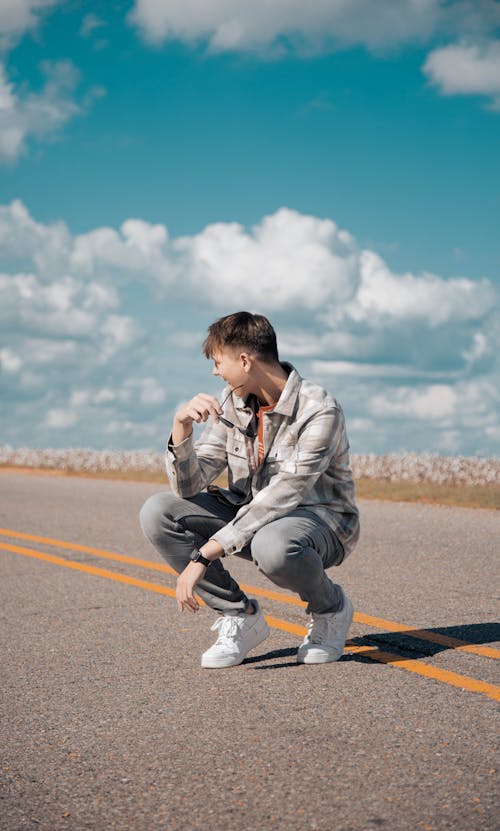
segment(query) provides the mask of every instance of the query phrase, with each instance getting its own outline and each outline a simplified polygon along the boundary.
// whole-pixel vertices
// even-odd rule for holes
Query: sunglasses
[[[255,438],[257,434],[253,428],[250,425],[245,428],[234,424],[230,421],[221,415],[218,415],[219,421],[229,428],[238,430],[240,433],[249,438]],[[237,389],[244,385],[242,384],[229,391],[229,393],[224,399],[220,405],[222,410],[224,405],[231,396],[236,389]]]

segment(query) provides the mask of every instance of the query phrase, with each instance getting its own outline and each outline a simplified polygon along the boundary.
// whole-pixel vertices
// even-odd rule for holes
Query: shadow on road
[[[292,647],[290,648],[281,649],[271,651],[264,654],[249,657],[244,660],[243,664],[252,664],[264,661],[274,660],[278,658],[291,657],[295,658],[299,647]],[[287,667],[292,667],[296,668],[302,666],[295,661],[295,660],[285,662],[269,664],[265,666],[261,666],[253,667],[256,669],[273,669]]]
[[[402,632],[370,633],[360,637],[351,638],[345,648],[349,651],[349,645],[358,646],[374,646],[374,656],[377,649],[388,649],[394,657],[394,662],[410,658],[415,659],[431,657],[443,651],[457,648],[462,645],[476,645],[493,643],[500,640],[500,623],[494,621],[485,623],[411,630]],[[297,646],[276,650],[244,659],[244,665],[261,664],[266,661],[274,661],[270,664],[255,666],[254,669],[299,668],[303,665],[296,663]],[[370,662],[366,652],[350,654],[348,652],[339,660],[344,661]],[[278,658],[292,658],[292,660],[276,663]],[[434,642],[434,638],[438,639],[442,638],[442,642]],[[463,643],[454,643],[455,639]]]
[[[493,643],[500,640],[500,624],[495,621],[478,624],[457,625],[446,627],[410,630],[403,632],[391,632],[370,634],[360,637],[351,639],[350,643],[357,646],[375,646],[379,648],[390,648],[391,652],[395,649],[403,653],[399,656],[402,661],[409,656],[414,659],[431,657],[444,651],[456,649],[462,646],[468,646]],[[350,657],[361,660],[365,656],[359,654]]]

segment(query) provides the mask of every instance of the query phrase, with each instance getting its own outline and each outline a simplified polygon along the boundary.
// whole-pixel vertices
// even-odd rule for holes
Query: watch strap
[[[211,561],[205,557],[203,555],[199,550],[195,550],[197,551],[194,551],[190,558],[192,562],[198,562],[202,563],[205,567],[208,567],[211,563]]]

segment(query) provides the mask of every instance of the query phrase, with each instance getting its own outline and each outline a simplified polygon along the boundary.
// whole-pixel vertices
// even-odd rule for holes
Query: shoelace
[[[321,643],[328,631],[328,626],[327,621],[323,616],[319,617],[310,616],[311,618],[307,625],[308,631],[308,640],[312,643]]]
[[[211,627],[211,631],[219,630],[219,634],[216,643],[222,645],[230,644],[237,635],[243,619],[237,616],[220,616]]]

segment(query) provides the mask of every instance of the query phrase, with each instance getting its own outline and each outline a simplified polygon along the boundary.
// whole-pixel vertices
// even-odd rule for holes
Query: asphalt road
[[[266,613],[274,619],[272,634],[240,667],[224,670],[201,670],[199,655],[213,640],[211,612],[203,608],[198,615],[178,614],[172,594],[176,579],[166,571],[148,567],[162,564],[141,534],[137,518],[141,504],[157,485],[0,473],[1,687],[2,700],[0,828],[4,831],[32,830],[225,831],[247,827],[259,831],[358,831],[411,829],[469,831],[498,831],[498,755],[495,725],[499,697],[498,566],[500,519],[493,511],[378,502],[361,502],[362,539],[355,553],[334,573],[354,602],[356,613],[346,653],[339,663],[322,666],[296,665],[295,654],[306,619],[302,609],[280,590],[280,600],[258,595]],[[235,558],[232,573],[259,592],[274,589],[253,566]],[[397,630],[410,626],[410,635]]]

